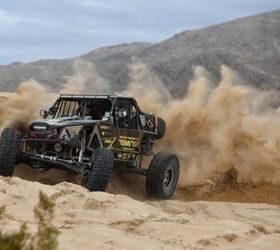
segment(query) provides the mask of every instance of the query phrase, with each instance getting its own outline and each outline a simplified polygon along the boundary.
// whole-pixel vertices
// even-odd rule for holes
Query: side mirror
[[[47,111],[45,110],[40,110],[40,116],[45,117],[47,116]]]

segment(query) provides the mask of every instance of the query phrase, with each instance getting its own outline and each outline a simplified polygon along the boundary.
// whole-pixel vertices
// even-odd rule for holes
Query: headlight
[[[30,131],[36,131],[49,130],[49,128],[48,124],[44,123],[40,123],[36,122],[38,123],[34,123],[30,125]]]

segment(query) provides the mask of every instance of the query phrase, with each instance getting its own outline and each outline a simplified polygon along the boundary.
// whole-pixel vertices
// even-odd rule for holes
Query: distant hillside
[[[31,78],[36,80],[43,84],[47,87],[55,90],[59,89],[66,80],[63,76],[68,76],[73,74],[73,64],[75,60],[80,58],[94,63],[102,76],[112,82],[127,82],[127,65],[131,60],[132,57],[146,49],[151,44],[141,43],[132,43],[97,49],[80,57],[62,60],[41,60],[25,64],[19,63],[15,63],[0,67],[0,91],[14,91],[18,85],[23,81]]]
[[[221,64],[225,64],[238,71],[243,78],[250,83],[256,85],[270,85],[278,82],[280,88],[280,10],[251,17],[240,19],[230,22],[197,30],[183,32],[161,43],[153,45],[143,52],[140,57],[145,62],[149,64],[162,78],[166,82],[171,82],[180,86],[185,85],[186,81],[190,79],[192,75],[192,65],[202,65],[213,73],[218,77],[219,68]]]
[[[211,72],[219,80],[219,69],[221,64],[228,65],[238,72],[244,80],[253,85],[265,88],[280,88],[280,10],[217,25],[197,30],[183,32],[157,44],[138,43],[126,44],[103,48],[95,50],[79,57],[65,60],[42,60],[26,64],[16,63],[0,67],[0,91],[14,91],[17,85],[24,80],[32,78],[53,89],[59,89],[65,80],[62,76],[71,75],[73,63],[75,59],[80,58],[94,63],[100,75],[112,83],[123,86],[128,82],[128,69],[127,65],[132,62],[132,57],[142,61],[165,82],[175,95],[179,93],[185,86],[192,77],[193,72],[192,70],[193,66],[202,65]]]

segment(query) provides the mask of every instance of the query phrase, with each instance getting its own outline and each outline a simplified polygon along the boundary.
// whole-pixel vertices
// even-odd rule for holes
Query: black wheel
[[[83,183],[82,185],[91,191],[105,191],[106,188],[108,184],[110,178],[112,174],[114,162],[114,154],[111,150],[99,148],[94,151],[94,152],[92,156],[92,166],[90,172],[87,177],[84,178]]]
[[[180,170],[179,161],[176,155],[166,152],[158,152],[153,158],[151,162],[147,173],[146,182],[146,191],[148,196],[155,198],[167,199],[171,198],[175,191],[177,186],[179,175]]]
[[[9,128],[5,128],[2,133],[0,144],[0,175],[3,176],[12,176],[16,163],[17,158],[19,151],[20,140],[21,134],[20,132],[14,129]]]
[[[158,123],[157,127],[158,133],[155,137],[156,139],[160,139],[164,137],[166,128],[166,124],[164,120],[160,118],[158,118]]]

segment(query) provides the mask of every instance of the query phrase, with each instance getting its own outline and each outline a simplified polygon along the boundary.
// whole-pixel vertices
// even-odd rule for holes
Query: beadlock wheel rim
[[[174,169],[170,168],[166,171],[164,179],[164,187],[167,188],[170,186],[171,186],[173,179],[173,170]]]

